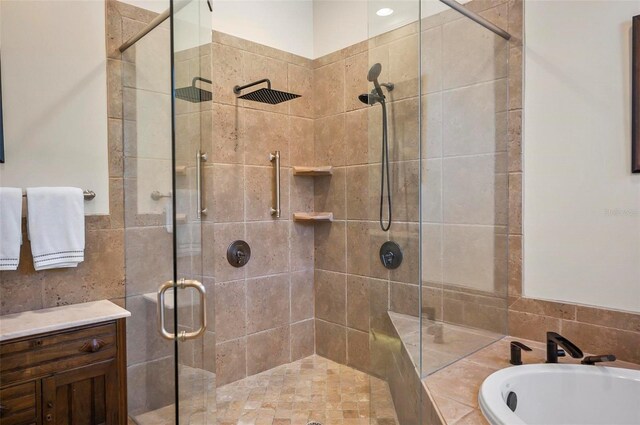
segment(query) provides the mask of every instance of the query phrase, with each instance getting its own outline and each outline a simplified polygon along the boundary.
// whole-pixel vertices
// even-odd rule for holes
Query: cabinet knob
[[[46,417],[45,416],[47,422],[51,422],[53,418],[52,414],[47,414]]]
[[[47,403],[47,407],[49,408],[53,408],[54,407],[54,403],[50,401]]]
[[[103,347],[107,345],[107,343],[102,340],[94,338],[90,341],[84,343],[80,349],[80,351],[90,353],[94,353],[100,351]]]

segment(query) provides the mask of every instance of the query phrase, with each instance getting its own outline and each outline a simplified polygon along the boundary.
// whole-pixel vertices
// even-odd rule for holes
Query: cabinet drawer
[[[77,329],[70,331],[38,337],[7,343],[0,345],[0,385],[5,386],[17,382],[36,378],[60,371],[67,370],[93,363],[115,358],[117,350],[116,327],[115,322],[102,325]]]
[[[37,383],[34,381],[17,385],[0,390],[0,425],[15,425],[32,424],[37,423]]]

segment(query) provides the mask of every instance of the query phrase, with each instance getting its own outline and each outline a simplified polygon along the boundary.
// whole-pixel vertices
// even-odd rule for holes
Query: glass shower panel
[[[175,378],[174,342],[161,337],[157,325],[157,290],[160,285],[174,278],[172,212],[172,139],[170,23],[168,19],[153,30],[122,54],[124,177],[125,226],[126,308],[133,314],[128,321],[127,338],[128,362],[128,408],[131,419],[140,425],[156,417],[164,417],[166,425],[174,422]],[[123,33],[132,35],[143,28],[146,22],[123,20]],[[166,328],[173,333],[171,314],[166,321]]]
[[[179,342],[177,346],[178,384],[178,415],[180,424],[216,424],[215,380],[214,292],[213,278],[203,276],[202,245],[202,221],[207,216],[207,200],[203,197],[204,189],[203,185],[204,169],[207,162],[206,142],[211,140],[211,15],[206,2],[198,0],[174,1],[172,35],[174,132],[175,248],[175,276],[178,282],[183,279],[201,282],[206,292],[206,303],[201,303],[201,294],[192,287],[177,291],[177,321],[178,333],[197,334],[203,327],[203,312],[208,324],[203,333],[190,339]]]
[[[367,111],[368,137],[368,160],[364,172],[368,182],[368,215],[361,225],[353,230],[363,233],[371,260],[367,278],[370,316],[369,347],[372,374],[383,378],[392,397],[398,422],[402,424],[418,424],[422,394],[418,372],[420,365],[420,141],[420,57],[419,1],[390,1],[369,0],[368,4],[368,65],[363,74],[369,78],[365,89],[370,95]],[[386,400],[372,378],[371,405],[371,418],[384,418]],[[391,255],[381,247],[395,242],[402,254],[402,261],[397,268],[384,267],[382,253],[386,261],[397,259],[398,253]],[[373,77],[377,77],[378,89]]]
[[[472,353],[504,336],[507,330],[507,233],[508,199],[506,150],[507,146],[508,42],[454,10],[448,10],[437,1],[422,0],[423,17],[422,22],[422,170],[421,192],[422,200],[422,301],[423,305],[422,342],[422,377],[426,376]],[[497,7],[472,1],[464,5],[505,28],[506,4]]]

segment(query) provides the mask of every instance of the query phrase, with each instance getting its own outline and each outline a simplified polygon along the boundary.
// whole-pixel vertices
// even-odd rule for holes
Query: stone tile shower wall
[[[214,31],[212,44],[213,88],[212,138],[205,150],[210,153],[205,169],[206,193],[210,210],[203,225],[204,273],[215,281],[216,339],[216,360],[217,386],[314,354],[313,251],[314,227],[293,222],[292,215],[294,211],[313,211],[313,179],[291,176],[291,165],[310,165],[313,153],[313,101],[311,61],[294,55]],[[239,100],[233,92],[233,87],[264,78],[270,78],[273,88],[303,95],[298,99],[277,105],[271,105]],[[273,167],[268,153],[280,149],[282,168],[282,213],[280,219],[274,219],[271,214],[273,187]],[[244,268],[234,268],[226,261],[226,251],[229,244],[238,238],[251,244],[251,261]]]
[[[419,286],[419,191],[418,104],[419,100],[418,83],[419,38],[417,22],[320,58],[314,61],[315,93],[315,161],[317,165],[333,165],[333,176],[315,178],[315,207],[317,211],[332,211],[336,221],[315,225],[315,267],[316,349],[318,354],[359,369],[383,375],[383,371],[371,365],[370,330],[389,333],[388,310],[417,315]],[[377,62],[382,64],[381,82],[393,81],[395,88],[388,96],[389,131],[394,223],[389,232],[383,232],[378,222],[381,154],[381,106],[367,107],[358,100],[358,95],[369,92],[371,87],[366,79],[369,66]],[[390,271],[383,267],[378,256],[380,245],[387,240],[395,240],[403,247],[404,261],[400,268]]]

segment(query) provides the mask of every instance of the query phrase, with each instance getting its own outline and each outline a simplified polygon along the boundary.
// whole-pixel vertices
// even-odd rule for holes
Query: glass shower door
[[[177,402],[177,415],[180,424],[215,424],[215,364],[213,322],[213,279],[203,276],[202,243],[202,222],[207,216],[207,201],[204,197],[204,169],[208,158],[204,143],[211,138],[211,58],[210,54],[211,38],[211,15],[206,2],[199,0],[173,1],[171,29],[172,71],[173,176],[174,210],[174,280],[180,289],[173,291],[176,307],[174,311],[177,334],[176,352]]]
[[[206,217],[206,202],[202,180],[206,156],[203,145],[209,131],[211,107],[210,69],[211,17],[206,3],[199,0],[167,1],[164,21],[153,26],[163,16],[139,9],[122,8],[122,34],[135,34],[153,28],[122,53],[122,99],[125,211],[126,308],[133,314],[128,323],[127,341],[128,411],[130,421],[137,424],[215,424],[215,355],[210,348],[214,346],[213,315],[206,306],[213,307],[213,282],[202,275],[201,223]]]

